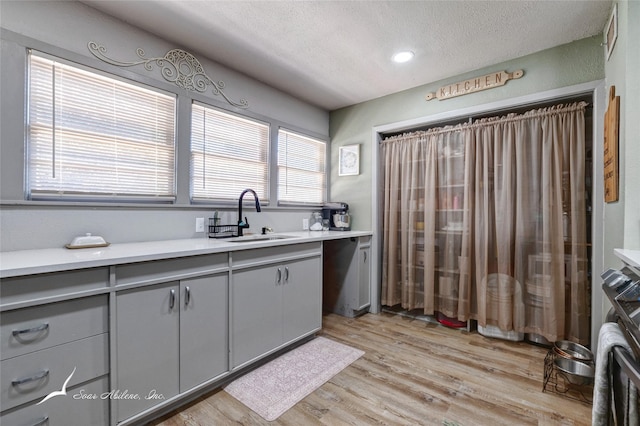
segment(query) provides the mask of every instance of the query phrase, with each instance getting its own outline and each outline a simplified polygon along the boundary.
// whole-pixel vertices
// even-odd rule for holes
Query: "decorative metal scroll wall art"
[[[236,107],[244,109],[248,108],[250,103],[245,99],[241,99],[238,103],[232,100],[222,91],[226,84],[222,81],[214,81],[206,74],[202,65],[197,58],[190,53],[180,49],[173,49],[167,52],[164,57],[146,58],[144,50],[140,48],[136,49],[137,56],[142,60],[131,62],[124,62],[112,59],[106,56],[107,49],[103,46],[95,42],[88,42],[88,50],[97,58],[109,64],[121,67],[130,67],[142,64],[146,70],[152,71],[154,62],[161,70],[161,75],[167,81],[187,90],[195,92],[204,93],[210,86],[212,94],[221,96],[230,104]]]

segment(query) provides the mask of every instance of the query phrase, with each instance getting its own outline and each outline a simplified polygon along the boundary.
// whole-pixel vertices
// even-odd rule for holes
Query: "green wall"
[[[597,80],[604,79],[604,59],[601,36],[588,38],[457,76],[334,111],[330,114],[331,164],[337,165],[339,146],[361,144],[360,176],[338,176],[337,166],[332,168],[330,179],[330,200],[348,202],[353,216],[353,229],[368,230],[373,229],[371,208],[373,168],[371,161],[372,149],[372,129],[376,126],[408,120],[461,109]],[[509,81],[505,86],[442,101],[437,100],[425,101],[425,95],[445,85],[502,70],[512,72],[519,69],[523,69],[525,74],[521,79]]]
[[[605,204],[604,209],[603,231],[604,263],[605,267],[620,267],[622,262],[614,255],[613,249],[618,248],[640,250],[640,179],[640,105],[640,80],[637,75],[640,65],[640,2],[636,1],[618,1],[618,36],[611,55],[605,62],[605,80],[607,95],[611,86],[615,86],[616,95],[620,97],[619,154],[619,202]],[[603,317],[611,306],[606,297],[602,302],[601,310]],[[594,312],[599,307],[594,306]]]
[[[626,81],[627,23],[626,2],[621,2],[618,6],[618,36],[612,53],[608,60],[605,57],[605,81],[607,98],[611,85],[615,86],[616,94],[621,97],[620,108],[620,121],[619,134],[620,138],[619,149],[619,201],[605,204],[603,229],[604,239],[604,254],[605,264],[615,266],[619,263],[613,253],[614,248],[622,247],[624,243],[624,227],[619,225],[625,223],[625,206],[627,199],[625,185],[627,180],[625,170],[628,164],[625,152],[625,120],[627,99],[625,95],[626,87]]]
[[[640,169],[638,165],[640,161],[640,81],[638,77],[640,68],[640,8],[640,2],[636,1],[618,3],[618,38],[611,56],[605,65],[607,90],[611,84],[616,86],[616,94],[620,96],[621,105],[620,118],[620,173],[621,177],[620,206],[609,205],[605,213],[605,222],[609,230],[613,230],[617,236],[615,242],[623,242],[615,247],[640,250],[640,190]],[[619,219],[620,209],[624,217],[624,229],[620,230],[615,219]],[[615,211],[611,220],[607,216]]]

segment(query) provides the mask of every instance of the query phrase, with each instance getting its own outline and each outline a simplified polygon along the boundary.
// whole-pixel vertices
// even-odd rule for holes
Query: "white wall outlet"
[[[303,226],[303,230],[309,230],[309,219],[305,218],[301,221],[303,222],[302,228]]]
[[[204,218],[200,217],[198,218],[196,218],[195,228],[195,232],[204,232]]]

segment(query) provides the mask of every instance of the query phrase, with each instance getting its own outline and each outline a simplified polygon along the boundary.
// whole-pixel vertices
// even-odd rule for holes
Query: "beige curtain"
[[[551,341],[567,338],[582,343],[589,343],[589,294],[586,228],[584,102],[481,120],[477,122],[388,138],[381,144],[384,163],[383,274],[382,303],[391,306],[400,304],[405,309],[421,308],[428,316],[438,312],[462,321],[476,319],[481,326],[494,325],[503,330],[538,334]]]
[[[407,309],[422,308],[426,314],[433,314],[438,311],[452,317],[458,317],[458,259],[460,255],[463,216],[464,178],[464,134],[458,126],[408,134],[386,139],[382,144],[382,155],[384,159],[384,200],[383,233],[384,246],[383,263],[382,305],[400,305]]]

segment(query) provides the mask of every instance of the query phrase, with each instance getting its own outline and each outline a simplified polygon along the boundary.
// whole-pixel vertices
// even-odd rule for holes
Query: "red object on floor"
[[[451,317],[449,317],[439,312],[436,312],[436,318],[439,323],[448,327],[455,328],[464,328],[468,325],[466,321],[463,322]]]

